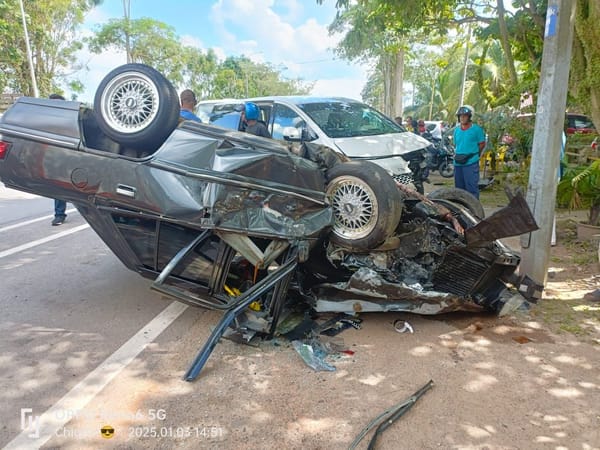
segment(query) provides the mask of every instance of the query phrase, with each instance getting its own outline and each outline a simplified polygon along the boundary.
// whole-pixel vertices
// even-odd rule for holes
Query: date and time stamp
[[[222,427],[217,426],[189,426],[185,427],[177,426],[142,426],[132,426],[127,428],[128,439],[141,438],[192,438],[206,440],[222,440],[224,436]]]
[[[147,439],[191,439],[209,441],[223,441],[226,435],[224,428],[218,425],[173,425],[174,420],[168,417],[166,409],[158,408],[151,408],[146,410],[139,409],[134,412],[126,411],[105,411],[71,410],[54,411],[52,419],[68,423],[53,432],[55,437],[73,439],[88,439],[100,436],[105,439],[111,439],[117,436],[122,439],[130,440]],[[45,416],[35,416],[32,408],[21,408],[21,430],[28,433],[28,437],[35,439],[39,438],[44,424]],[[99,427],[70,425],[72,419],[79,419],[85,424],[102,422]]]

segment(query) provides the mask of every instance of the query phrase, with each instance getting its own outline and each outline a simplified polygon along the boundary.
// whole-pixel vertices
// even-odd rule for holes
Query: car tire
[[[485,217],[484,209],[480,201],[473,195],[469,192],[458,188],[449,187],[447,188],[441,188],[433,191],[426,196],[433,201],[437,199],[450,201],[463,206],[476,217],[481,219]]]
[[[392,177],[382,168],[374,163],[353,161],[336,165],[328,171],[326,194],[334,210],[335,221],[330,237],[331,241],[341,246],[354,250],[362,251],[375,248],[393,234],[400,220],[404,199]]]
[[[110,138],[123,146],[152,152],[158,149],[178,124],[180,109],[177,91],[169,81],[158,71],[148,66],[141,64],[126,64],[115,69],[105,76],[101,82],[96,92],[94,102],[94,110],[97,116],[100,129]]]
[[[438,169],[439,172],[442,177],[447,178],[452,178],[454,175],[454,166],[452,162],[447,160],[444,160],[439,164]]]

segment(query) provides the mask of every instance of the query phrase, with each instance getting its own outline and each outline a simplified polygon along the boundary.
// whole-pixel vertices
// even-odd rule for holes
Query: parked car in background
[[[425,164],[425,149],[429,146],[430,142],[413,133],[408,132],[401,126],[378,111],[363,103],[345,98],[297,96],[276,96],[249,99],[216,105],[210,119],[210,123],[226,128],[244,130],[240,119],[243,101],[252,101],[260,107],[260,118],[267,126],[274,140],[292,142],[308,142],[324,145],[353,160],[362,161],[370,161],[382,167],[399,182],[408,185],[412,184],[422,193]]]
[[[590,118],[584,115],[580,114],[571,113],[567,113],[566,118],[565,128],[567,135],[576,134],[596,134],[597,131],[593,123]]]

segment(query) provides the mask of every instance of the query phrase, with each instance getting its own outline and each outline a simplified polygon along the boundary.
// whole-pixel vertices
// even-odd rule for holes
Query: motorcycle
[[[423,133],[422,136],[429,140],[433,144],[427,148],[427,155],[426,159],[428,171],[438,171],[442,177],[449,178],[454,177],[454,166],[453,162],[455,151],[454,153],[454,148],[446,135],[441,139],[434,138],[428,133]]]

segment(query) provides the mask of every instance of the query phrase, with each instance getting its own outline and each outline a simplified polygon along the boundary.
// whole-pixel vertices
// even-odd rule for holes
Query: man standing
[[[473,109],[471,106],[465,105],[459,108],[456,114],[459,121],[459,125],[454,130],[453,136],[456,154],[455,155],[455,170],[454,174],[455,182],[455,187],[463,189],[471,193],[477,198],[479,198],[479,158],[481,153],[485,146],[485,135],[483,130],[479,125],[472,123]]]
[[[192,90],[187,89],[182,91],[180,95],[181,106],[180,115],[181,119],[186,120],[190,120],[199,122],[203,122],[198,116],[193,113],[193,111],[196,106],[197,102],[195,94]]]
[[[64,223],[66,219],[66,201],[58,199],[54,199],[54,218],[51,223],[52,226],[58,226]],[[53,93],[49,97],[49,99],[56,100],[66,100],[62,95]]]

